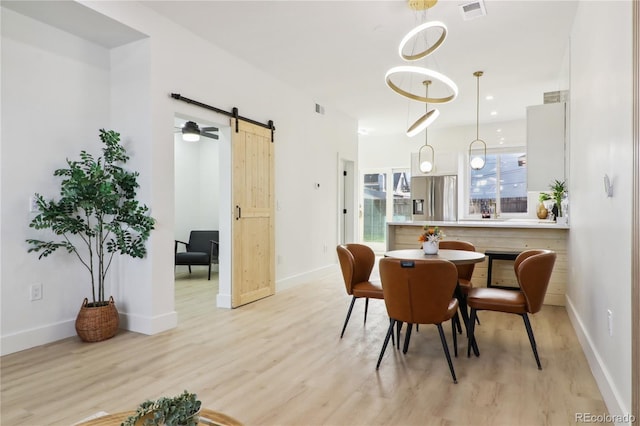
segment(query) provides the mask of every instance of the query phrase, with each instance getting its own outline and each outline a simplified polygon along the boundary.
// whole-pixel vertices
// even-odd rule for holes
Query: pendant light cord
[[[426,94],[425,96],[428,100],[428,92],[429,84],[432,82],[428,80],[427,79],[424,83],[426,87]],[[428,146],[428,125],[425,129],[425,146]],[[428,104],[429,103],[425,102],[425,113],[428,113]]]
[[[479,82],[480,76],[483,74],[479,73],[475,73],[477,78],[477,92],[476,101],[477,99],[476,108],[476,140],[480,139],[479,138]]]

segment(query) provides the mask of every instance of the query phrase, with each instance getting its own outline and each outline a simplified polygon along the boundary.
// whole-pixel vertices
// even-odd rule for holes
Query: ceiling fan
[[[192,121],[187,121],[180,129],[184,141],[191,142],[196,142],[200,140],[200,136],[202,136],[218,140],[219,136],[214,132],[218,132],[219,129],[216,127],[204,127],[200,128],[196,122]]]

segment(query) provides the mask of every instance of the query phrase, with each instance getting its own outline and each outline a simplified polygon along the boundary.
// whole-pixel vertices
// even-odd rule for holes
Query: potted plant
[[[546,219],[548,215],[548,207],[545,202],[551,200],[552,198],[550,194],[546,192],[541,192],[539,195],[539,203],[536,211],[538,219]]]
[[[424,225],[423,230],[425,231],[420,235],[418,239],[422,244],[423,249],[426,254],[437,254],[439,246],[439,241],[445,236],[441,229],[437,226]]]
[[[60,248],[75,256],[87,270],[91,280],[92,302],[85,298],[76,322],[76,331],[84,341],[100,341],[114,336],[118,328],[118,314],[111,296],[108,301],[105,296],[105,278],[116,253],[142,259],[146,253],[145,243],[154,227],[155,220],[148,215],[148,207],[136,201],[137,178],[140,173],[127,171],[121,167],[129,158],[120,142],[120,134],[112,130],[100,129],[100,139],[104,145],[103,156],[96,159],[84,150],[80,152],[80,160],[66,160],[68,167],[55,170],[54,175],[62,178],[59,201],[47,200],[39,194],[35,194],[38,213],[28,226],[39,230],[48,229],[60,239],[45,241],[31,238],[26,241],[30,244],[29,252],[40,252],[39,259],[46,257]]]
[[[550,188],[552,192],[552,197],[555,203],[554,212],[555,218],[563,216],[562,204],[562,200],[566,195],[567,190],[565,181],[560,181],[556,179],[551,185],[550,183]]]
[[[179,426],[196,426],[198,423],[198,414],[200,410],[201,404],[196,395],[185,390],[182,394],[174,397],[162,397],[155,401],[148,400],[140,404],[135,413],[126,419],[121,426],[149,426],[154,425]]]

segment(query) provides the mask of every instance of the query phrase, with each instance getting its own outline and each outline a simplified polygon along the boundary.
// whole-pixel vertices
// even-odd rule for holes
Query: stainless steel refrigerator
[[[411,190],[413,221],[457,221],[457,175],[448,175],[444,176],[419,176],[411,178]]]

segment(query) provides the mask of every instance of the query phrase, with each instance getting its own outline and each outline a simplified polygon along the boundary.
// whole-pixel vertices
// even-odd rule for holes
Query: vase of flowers
[[[420,235],[419,240],[422,244],[423,249],[425,254],[429,254],[433,255],[438,253],[439,241],[445,236],[441,229],[437,226],[425,225],[423,228],[424,232]]]

